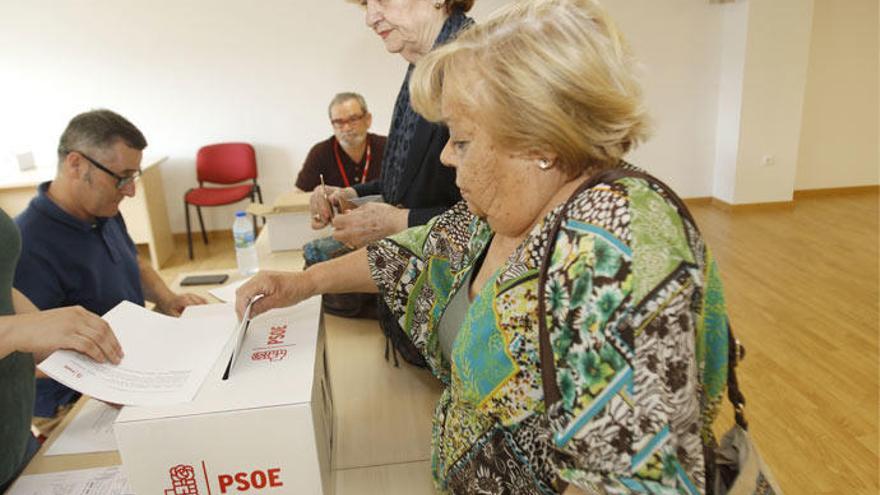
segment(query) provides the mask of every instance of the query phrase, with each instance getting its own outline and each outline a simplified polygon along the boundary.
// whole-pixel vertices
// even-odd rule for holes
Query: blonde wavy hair
[[[464,105],[470,115],[484,127],[495,142],[510,149],[528,152],[551,151],[557,154],[559,167],[573,175],[617,165],[622,156],[647,137],[648,121],[635,71],[636,62],[616,27],[598,3],[592,0],[525,0],[496,11],[487,22],[476,25],[459,34],[456,40],[429,53],[418,62],[410,80],[411,102],[415,110],[431,121],[441,121],[441,95]]]

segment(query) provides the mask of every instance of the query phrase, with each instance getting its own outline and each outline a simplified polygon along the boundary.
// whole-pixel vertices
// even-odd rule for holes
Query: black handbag
[[[378,295],[369,293],[343,293],[339,294],[323,294],[322,299],[322,306],[324,311],[329,314],[342,317],[378,319]],[[353,251],[343,244],[330,237],[313,240],[303,246],[303,254],[305,262],[304,270],[318,263],[339,257]]]
[[[328,314],[344,317],[377,319],[386,338],[385,359],[393,358],[395,367],[399,366],[398,354],[411,364],[418,367],[426,367],[427,363],[400,326],[395,316],[383,301],[379,295],[368,293],[344,293],[340,294],[323,294],[322,299],[322,308]],[[350,253],[354,250],[330,237],[326,237],[309,242],[303,246],[305,265],[305,270],[316,264]]]

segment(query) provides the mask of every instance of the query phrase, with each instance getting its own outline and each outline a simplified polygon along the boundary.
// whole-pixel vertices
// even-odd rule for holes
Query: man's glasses
[[[136,171],[130,175],[122,176],[117,174],[99,162],[80,151],[74,150],[69,150],[68,153],[76,152],[82,156],[98,169],[106,173],[116,179],[116,188],[121,189],[138,178],[142,173],[141,169]]]
[[[355,116],[350,117],[346,119],[331,119],[331,122],[334,127],[339,128],[346,127],[344,126],[355,124],[362,120],[365,117],[366,113],[362,113],[362,114]]]

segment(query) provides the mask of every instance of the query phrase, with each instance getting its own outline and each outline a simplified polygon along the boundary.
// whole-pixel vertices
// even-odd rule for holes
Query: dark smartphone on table
[[[198,275],[188,276],[183,279],[180,284],[182,286],[209,285],[214,285],[224,283],[228,278],[228,274],[209,274],[207,275]]]

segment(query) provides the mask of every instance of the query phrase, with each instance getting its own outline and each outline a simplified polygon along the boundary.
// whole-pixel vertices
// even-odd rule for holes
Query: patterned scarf
[[[407,166],[411,144],[414,136],[416,127],[422,117],[416,113],[410,105],[409,82],[414,66],[410,64],[396,101],[391,124],[384,153],[380,177],[384,201],[391,204],[398,204],[403,196],[402,186],[401,182]],[[434,48],[452,39],[459,31],[472,24],[473,20],[467,17],[461,11],[455,11],[446,20],[432,48]]]

